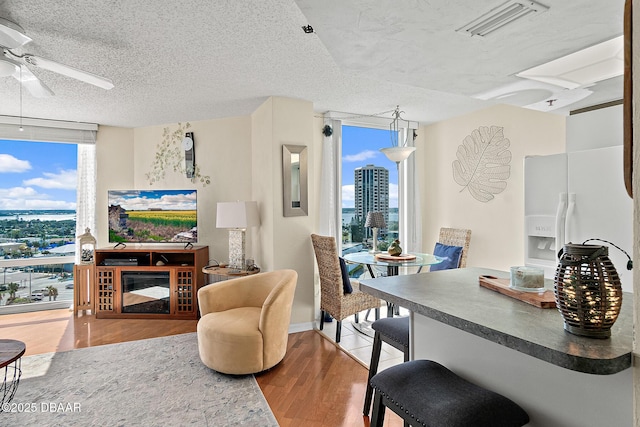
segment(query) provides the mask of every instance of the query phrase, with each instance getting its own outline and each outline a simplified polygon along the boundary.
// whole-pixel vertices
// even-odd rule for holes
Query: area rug
[[[179,335],[26,357],[22,359],[22,378],[13,400],[0,414],[0,425],[47,426],[186,426],[279,426],[253,376],[231,376],[218,373],[203,365],[198,356],[196,333]]]

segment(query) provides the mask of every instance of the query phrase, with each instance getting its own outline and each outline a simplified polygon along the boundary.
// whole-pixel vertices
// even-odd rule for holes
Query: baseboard
[[[314,322],[306,322],[304,323],[290,324],[290,325],[288,330],[289,334],[294,333],[309,331],[314,329]]]

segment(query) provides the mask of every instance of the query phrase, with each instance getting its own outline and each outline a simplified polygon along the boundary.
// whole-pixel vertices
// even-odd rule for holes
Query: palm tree
[[[16,298],[16,295],[15,295],[19,288],[19,284],[14,282],[12,282],[7,285],[10,295],[9,300],[12,300]]]

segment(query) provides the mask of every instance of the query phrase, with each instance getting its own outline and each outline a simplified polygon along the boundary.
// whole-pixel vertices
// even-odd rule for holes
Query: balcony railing
[[[51,256],[49,257],[42,257],[7,259],[0,260],[0,314],[14,313],[68,307],[73,303],[73,272],[74,256]]]

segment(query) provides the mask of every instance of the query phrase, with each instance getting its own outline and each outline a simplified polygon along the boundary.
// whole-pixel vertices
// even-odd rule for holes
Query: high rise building
[[[371,165],[357,168],[354,171],[355,203],[355,216],[363,220],[366,219],[367,213],[371,211],[383,212],[385,223],[389,224],[389,171],[383,167]],[[371,237],[371,230],[365,229],[364,236]]]

